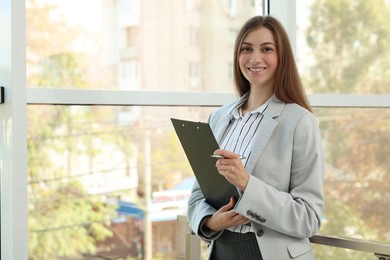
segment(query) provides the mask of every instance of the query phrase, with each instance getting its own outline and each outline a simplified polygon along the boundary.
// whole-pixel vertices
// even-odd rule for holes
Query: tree
[[[77,177],[71,174],[72,168],[71,163],[74,158],[85,149],[91,154],[94,150],[98,151],[96,145],[87,143],[88,134],[91,130],[89,124],[79,124],[78,119],[85,121],[88,115],[72,112],[70,107],[30,107],[28,113],[29,124],[28,133],[28,166],[29,198],[29,259],[53,259],[57,256],[67,256],[76,255],[83,252],[93,253],[97,242],[112,234],[108,227],[112,218],[116,216],[115,205],[108,205],[104,196],[91,196],[85,189]],[[67,162],[64,167],[59,167],[57,159]]]
[[[309,26],[306,33],[307,42],[313,53],[315,63],[304,82],[316,92],[347,93],[388,93],[388,89],[390,74],[388,57],[390,53],[388,45],[390,41],[390,27],[388,21],[390,9],[386,1],[344,0],[331,1],[325,0],[316,0],[312,5]]]
[[[157,181],[153,183],[155,190],[161,189],[161,181],[159,183],[158,180],[162,180],[169,182],[164,184],[163,189],[170,189],[179,182],[183,181],[183,178],[189,177],[193,177],[194,175],[188,161],[176,135],[176,133],[170,131],[168,136],[165,132],[164,134],[166,137],[159,141],[157,135],[156,142],[158,144],[156,148],[152,154],[152,161],[154,162],[152,166],[153,174],[155,178],[153,178]],[[175,178],[180,175],[179,179]]]
[[[342,233],[347,234],[356,238],[360,238],[364,237],[366,239],[370,238],[372,239],[376,237],[376,235],[366,223],[362,219],[358,211],[357,212],[346,203],[339,200],[336,194],[332,193],[333,185],[326,185],[325,193],[327,194],[325,198],[326,203],[325,207],[327,208],[324,217],[321,229],[321,233],[326,234],[333,235]],[[370,253],[362,252],[340,248],[320,245],[313,244],[314,251],[316,260],[326,260],[330,259],[334,260],[355,259],[371,259],[373,260],[378,259],[372,254],[369,258]],[[346,237],[346,234],[341,236]]]
[[[63,106],[44,107],[40,106],[28,106],[28,136],[27,140],[28,150],[29,216],[28,220],[29,236],[28,250],[30,259],[54,259],[60,256],[74,256],[83,253],[94,253],[97,242],[103,240],[112,234],[109,228],[112,218],[116,216],[115,205],[106,204],[106,197],[90,195],[79,179],[72,175],[72,159],[84,152],[88,154],[90,162],[99,149],[96,143],[89,140],[91,131],[101,131],[100,127],[86,122],[95,122],[100,115],[93,112],[93,108],[87,108],[83,110],[73,107]],[[77,38],[78,30],[72,30],[58,15],[54,15],[57,11],[57,6],[40,1],[32,0],[27,3],[27,62],[28,68],[37,73],[29,73],[28,82],[29,86],[50,87],[65,87],[82,88],[86,86],[85,74],[77,62],[71,47],[65,44]],[[57,158],[66,162],[63,168],[59,166]],[[104,138],[99,137],[95,139],[104,142]]]
[[[326,202],[328,218],[337,221],[330,221],[325,229],[331,230],[336,235],[342,235],[344,229],[336,226],[341,223],[346,226],[350,217],[337,215],[340,204],[346,205],[369,227],[366,229],[356,222],[356,227],[364,229],[363,235],[373,239],[372,234],[376,236],[374,240],[385,242],[390,242],[390,234],[382,229],[390,224],[389,211],[385,211],[390,201],[390,196],[388,189],[390,183],[388,162],[390,161],[390,125],[388,109],[366,109],[342,108],[338,109],[315,111],[320,120],[322,133],[327,153],[326,160],[329,165],[327,173],[329,178],[335,178],[332,182],[327,184],[326,192],[331,193],[334,198]],[[390,82],[389,58],[390,26],[387,20],[390,14],[390,8],[386,1],[342,0],[333,1],[321,0],[315,0],[311,8],[310,23],[306,32],[306,38],[314,59],[314,64],[308,73],[303,77],[304,84],[311,87],[315,92],[346,93],[388,93],[388,86]],[[335,168],[333,175],[330,168]]]

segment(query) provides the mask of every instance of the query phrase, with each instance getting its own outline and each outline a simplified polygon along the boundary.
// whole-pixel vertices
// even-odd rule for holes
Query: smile
[[[260,72],[265,70],[267,68],[263,67],[249,67],[248,70],[252,72]]]

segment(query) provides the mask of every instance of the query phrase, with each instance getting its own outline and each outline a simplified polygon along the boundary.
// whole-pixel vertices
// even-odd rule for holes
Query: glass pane
[[[188,198],[193,181],[193,174],[171,123],[170,117],[185,118],[198,121],[206,121],[212,108],[166,108],[156,107],[40,106],[28,106],[28,156],[29,254],[30,259],[55,259],[59,256],[70,257],[65,259],[89,259],[93,256],[108,259],[136,259],[144,254],[146,249],[152,250],[154,256],[163,259],[180,259],[184,253],[185,245],[182,237],[178,237],[179,227],[176,215],[185,215]],[[146,234],[152,235],[145,241]]]
[[[242,23],[251,16],[262,13],[262,0],[240,1],[235,0],[227,1],[194,0],[176,1],[126,0],[86,0],[82,1],[72,0],[26,0],[27,24],[27,69],[28,87],[78,88],[95,89],[195,91],[232,92],[231,62],[233,58],[233,48],[235,35]]]
[[[324,234],[369,240],[385,243],[390,243],[390,232],[384,228],[390,226],[390,211],[386,209],[390,203],[390,195],[388,189],[390,181],[390,109],[341,108],[343,109],[334,108],[332,109],[316,109],[315,113],[319,120],[326,158],[326,171],[324,187],[325,197],[325,205],[323,223],[320,232]],[[323,246],[316,247],[317,259],[377,259],[373,255],[369,258],[366,253]]]
[[[312,92],[321,93],[336,93],[369,94],[389,93],[390,77],[390,57],[390,24],[388,20],[390,13],[390,2],[385,0],[375,1],[357,0],[353,1],[347,0],[336,1],[328,0],[297,0],[297,27],[298,51],[297,59],[302,78],[306,87]]]
[[[48,106],[30,106],[28,108],[28,134],[29,240],[29,256],[33,259],[52,259],[56,256],[79,257],[86,260],[90,256],[126,258],[142,256],[148,247],[154,256],[169,259],[179,259],[184,253],[184,238],[178,236],[180,229],[175,216],[186,214],[186,205],[193,179],[193,174],[171,124],[170,117],[206,121],[209,114],[215,108],[172,107]],[[390,111],[386,109],[334,109],[316,109],[315,114],[319,119],[326,158],[326,169],[325,188],[326,203],[321,233],[346,237],[359,238],[390,243],[390,234],[384,227],[390,226],[390,212],[387,208],[390,203],[388,188],[390,184]],[[335,249],[318,245],[315,250],[318,259],[364,259],[367,254],[355,251]],[[149,240],[145,240],[148,229],[151,234]]]

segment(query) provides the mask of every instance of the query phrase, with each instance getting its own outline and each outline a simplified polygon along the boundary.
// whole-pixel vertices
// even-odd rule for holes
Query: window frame
[[[2,15],[1,25],[0,29],[3,37],[0,43],[0,66],[1,70],[0,77],[0,85],[4,86],[5,102],[0,105],[0,173],[1,229],[1,241],[0,243],[1,259],[28,259],[27,198],[27,143],[26,135],[27,131],[26,100],[26,62],[25,13],[26,13],[24,0],[15,1],[9,0],[0,1],[0,11]]]
[[[237,96],[233,93],[195,92],[153,91],[134,91],[112,90],[91,90],[61,89],[47,88],[43,89],[35,88],[27,88],[27,105],[89,105],[112,106],[189,106],[212,107],[220,106],[234,100]],[[337,107],[354,108],[352,107],[373,108],[390,108],[390,95],[383,95],[367,94],[363,95],[353,94],[308,94],[309,101],[314,108],[319,107],[323,107],[328,108]]]

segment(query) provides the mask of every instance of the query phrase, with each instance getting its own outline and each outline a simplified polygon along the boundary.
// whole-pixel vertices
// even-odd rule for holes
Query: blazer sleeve
[[[188,223],[191,230],[193,232],[202,239],[207,242],[211,242],[213,240],[219,237],[222,232],[214,232],[210,234],[205,234],[207,233],[201,230],[205,217],[213,215],[217,210],[211,206],[206,202],[202,192],[199,185],[196,180],[193,186],[191,195],[188,202]]]
[[[292,132],[293,139],[290,147],[286,142],[285,149],[292,147],[290,162],[287,166],[281,167],[285,172],[275,173],[289,178],[287,185],[289,189],[283,190],[279,190],[256,177],[251,175],[245,191],[236,205],[235,210],[240,214],[247,217],[256,223],[284,234],[295,237],[304,238],[310,237],[316,233],[319,229],[321,222],[322,211],[324,202],[323,189],[324,163],[323,154],[320,135],[317,121],[311,113],[306,113],[299,120],[293,133]],[[255,168],[254,171],[261,169],[261,162],[259,168]],[[264,161],[262,163],[268,163]]]

